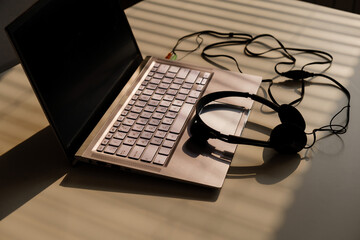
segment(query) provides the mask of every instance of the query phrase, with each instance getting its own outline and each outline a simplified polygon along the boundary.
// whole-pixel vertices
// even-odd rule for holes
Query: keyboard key
[[[139,118],[136,122],[137,124],[146,125],[148,121],[148,119],[146,118]]]
[[[126,133],[124,132],[116,132],[113,137],[117,139],[124,139],[126,135]]]
[[[170,66],[165,64],[161,64],[158,68],[157,72],[160,73],[164,73],[165,74],[168,70],[170,67]]]
[[[178,73],[177,76],[179,78],[184,78],[182,79],[186,78],[186,77],[188,74],[190,70],[190,69],[185,68],[181,68]]]
[[[120,132],[129,132],[131,127],[129,126],[121,125],[119,129]]]
[[[175,141],[179,135],[174,133],[169,133],[166,137],[167,140]]]
[[[190,90],[189,89],[181,88],[179,91],[180,94],[185,94],[185,95],[189,94]]]
[[[157,146],[161,145],[161,144],[163,140],[162,138],[155,137],[151,139],[150,143],[155,145],[159,145]]]
[[[176,141],[175,140],[177,139],[178,135],[179,134],[169,133],[166,138],[168,140]]]
[[[152,97],[152,99],[160,101],[162,99],[163,95],[158,94],[154,94]]]
[[[167,159],[167,156],[158,154],[155,158],[153,162],[154,163],[160,165],[164,165]]]
[[[162,138],[164,138],[167,132],[158,130],[155,134],[155,137]]]
[[[165,140],[163,144],[164,147],[172,148],[175,144],[175,141],[169,140]]]
[[[167,112],[165,115],[165,117],[172,118],[172,119],[176,118],[177,114],[176,112]]]
[[[167,155],[168,156],[170,154],[171,150],[171,148],[163,147],[161,147],[158,153],[163,155]]]
[[[166,77],[171,78],[175,78],[176,74],[176,73],[168,71],[165,75]]]
[[[156,119],[152,118],[149,122],[150,125],[158,126],[160,124],[160,120],[158,119]]]
[[[150,83],[158,85],[161,81],[160,79],[156,79],[154,78],[150,80]]]
[[[162,119],[164,115],[163,113],[156,112],[153,114],[153,118],[158,119]]]
[[[170,125],[162,124],[158,127],[159,130],[164,131],[168,131],[170,129]]]
[[[115,154],[115,153],[117,149],[117,147],[110,146],[106,146],[104,150],[105,153],[111,154]]]
[[[160,102],[161,101],[155,100],[151,100],[147,103],[151,106],[158,106]]]
[[[142,107],[144,107],[146,105],[146,101],[139,100],[135,102],[135,106]]]
[[[141,138],[147,139],[150,140],[153,134],[154,133],[148,132],[142,132],[141,134]]]
[[[117,129],[116,127],[112,127],[109,131],[110,133],[114,133],[118,130]]]
[[[158,149],[158,146],[154,145],[150,145],[145,149],[144,153],[141,158],[142,161],[151,162],[155,155]]]
[[[151,106],[149,106],[149,105],[145,107],[144,110],[145,111],[150,112],[154,112],[156,108],[157,107]]]
[[[162,113],[166,113],[167,111],[167,107],[161,106],[160,106],[155,110],[158,112]]]
[[[192,109],[193,105],[188,104],[184,104],[184,105],[178,115],[170,129],[170,132],[173,133],[179,134],[181,131]]]
[[[173,73],[177,73],[180,69],[180,67],[175,66],[171,66],[168,71]]]
[[[132,107],[131,105],[127,105],[125,108],[125,110],[129,111]]]
[[[182,106],[184,102],[184,101],[179,100],[175,100],[173,103],[174,106]]]
[[[171,101],[167,101],[163,100],[160,102],[160,106],[167,107],[169,107],[171,105]]]
[[[143,91],[144,96],[145,95],[151,96],[153,94],[154,90],[146,89]]]
[[[128,156],[130,158],[138,160],[142,154],[145,148],[140,146],[135,146],[130,152]]]
[[[132,112],[128,114],[127,118],[129,119],[133,119],[134,120],[138,118],[139,114],[138,113],[134,113]]]
[[[189,83],[184,83],[182,86],[183,88],[190,89],[192,88],[193,84]]]
[[[195,83],[196,80],[200,72],[200,71],[195,70],[191,70],[186,79],[185,80],[186,83]]]
[[[209,78],[210,77],[210,73],[209,72],[205,72],[203,76],[205,78]]]
[[[149,119],[151,117],[152,113],[150,112],[142,112],[140,115],[140,117]]]
[[[122,145],[116,153],[116,155],[123,156],[121,157],[126,157],[130,151],[132,147],[131,146],[123,145]]]
[[[164,95],[166,93],[166,89],[159,88],[155,90],[156,94]]]
[[[179,90],[181,86],[180,84],[176,84],[174,83],[170,85],[171,90],[172,89]]]
[[[127,145],[132,146],[135,144],[136,140],[137,139],[127,137],[123,140],[123,144]]]
[[[131,110],[131,112],[136,113],[141,113],[141,112],[143,108],[134,106]]]
[[[172,82],[178,84],[182,84],[184,81],[184,79],[178,78],[174,78],[176,79]]]
[[[173,123],[174,119],[165,117],[162,122],[164,124],[171,125]]]
[[[179,92],[177,90],[173,89],[169,89],[166,91],[166,93],[171,95],[175,95]]]
[[[97,149],[98,152],[102,152],[105,148],[105,146],[103,145],[99,145]]]
[[[157,127],[157,126],[152,125],[148,125],[145,127],[145,131],[149,132],[153,132],[152,133],[156,131]]]
[[[131,126],[134,124],[135,120],[131,119],[128,119],[128,118],[124,120],[123,123],[124,125]]]
[[[184,101],[187,97],[187,95],[185,94],[178,94],[176,97],[176,99]]]
[[[141,95],[139,98],[139,100],[147,102],[150,98],[150,96],[146,95]]]
[[[169,111],[175,112],[179,112],[180,108],[181,107],[172,105],[169,109]]]
[[[139,124],[135,124],[132,129],[135,131],[137,131],[141,132],[144,128],[144,126]]]
[[[191,90],[189,94],[189,97],[196,98],[198,98],[200,96],[200,92],[195,90]]]
[[[174,96],[172,95],[165,95],[163,99],[164,100],[168,101],[172,101],[174,98]]]
[[[186,99],[186,103],[191,104],[195,104],[197,100],[198,99],[189,97]]]
[[[158,85],[158,87],[164,89],[168,89],[170,85],[171,84],[166,83],[162,83]]]
[[[165,77],[162,81],[163,83],[170,84],[172,83],[173,79],[168,77]]]
[[[112,139],[109,141],[109,145],[116,147],[119,147],[121,143],[121,140],[117,139]]]
[[[136,144],[140,146],[146,147],[148,145],[149,141],[150,140],[145,139],[141,139],[141,137]]]
[[[155,73],[153,77],[153,78],[162,79],[164,76],[164,74],[160,73]]]
[[[128,137],[133,138],[138,138],[140,136],[140,132],[136,131],[131,131],[128,133]]]
[[[196,87],[196,91],[203,91],[204,87],[203,85],[199,85]]]

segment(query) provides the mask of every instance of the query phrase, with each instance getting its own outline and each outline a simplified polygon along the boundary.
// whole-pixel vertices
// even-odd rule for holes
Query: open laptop
[[[20,58],[23,67],[44,111],[68,158],[75,162],[79,161],[118,166],[142,172],[192,183],[218,188],[222,186],[234,153],[237,146],[214,140],[208,142],[206,147],[193,141],[188,131],[195,104],[202,95],[210,92],[224,90],[235,90],[256,93],[261,81],[260,77],[203,67],[151,57],[143,59],[124,13],[117,0],[40,0],[8,26],[6,30]],[[250,99],[226,99],[225,103],[216,103],[211,111],[204,112],[205,121],[230,134],[240,134],[246,122],[252,103]]]

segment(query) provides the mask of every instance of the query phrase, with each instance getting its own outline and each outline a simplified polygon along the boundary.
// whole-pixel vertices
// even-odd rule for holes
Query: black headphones
[[[208,94],[201,98],[196,106],[196,114],[193,122],[190,128],[190,132],[193,137],[204,141],[210,138],[218,139],[229,143],[238,144],[242,144],[273,148],[280,153],[285,153],[287,154],[296,153],[302,150],[305,146],[307,142],[307,137],[305,132],[306,124],[304,119],[299,111],[293,106],[285,104],[279,106],[262,97],[245,92],[225,91],[221,91]],[[226,98],[229,97],[235,97],[250,98],[255,101],[263,104],[269,107],[278,113],[281,123],[273,129],[270,135],[270,140],[268,141],[255,140],[233,135],[226,135],[216,130],[209,126],[201,119],[200,114],[204,107],[211,102],[222,98]]]

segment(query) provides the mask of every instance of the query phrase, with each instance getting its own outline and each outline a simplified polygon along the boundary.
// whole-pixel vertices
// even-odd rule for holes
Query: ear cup
[[[305,146],[307,142],[307,137],[303,129],[300,127],[294,124],[289,123],[285,123],[279,125],[272,130],[270,137],[270,144],[274,149],[280,153],[284,153],[289,154],[296,153],[302,150]]]
[[[290,105],[284,104],[280,106],[278,110],[278,115],[280,119],[281,123],[286,124],[292,124],[297,126],[303,131],[305,131],[306,125],[305,121],[303,117],[299,111],[294,107]]]
[[[202,125],[204,124],[200,124],[198,120],[195,118],[192,122],[190,129],[191,137],[196,138],[194,139],[205,140],[205,141],[208,140],[210,138],[209,131]]]

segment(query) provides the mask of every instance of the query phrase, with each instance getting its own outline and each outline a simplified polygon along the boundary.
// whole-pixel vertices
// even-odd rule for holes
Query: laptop
[[[237,146],[210,139],[206,144],[194,141],[189,130],[196,103],[204,94],[222,90],[234,90],[256,94],[261,81],[260,77],[178,62],[155,57],[147,57],[143,59],[124,12],[117,0],[102,1],[98,0],[40,0],[10,24],[6,29],[34,91],[67,157],[75,163],[81,161],[108,166],[117,166],[135,171],[215,188],[221,188]],[[241,134],[252,106],[252,99],[229,99],[212,104],[211,110],[202,112],[205,122],[231,134]]]

